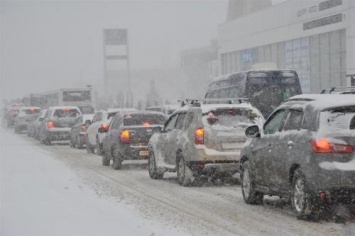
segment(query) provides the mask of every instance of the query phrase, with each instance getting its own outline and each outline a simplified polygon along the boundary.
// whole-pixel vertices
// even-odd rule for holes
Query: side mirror
[[[38,118],[38,121],[41,122],[45,119],[43,118]]]
[[[245,135],[249,138],[255,138],[255,137],[259,138],[260,136],[260,131],[258,125],[253,125],[248,127],[247,127],[245,131]]]
[[[89,124],[90,126],[92,122],[90,121],[92,120],[86,120],[85,123],[88,128]]]

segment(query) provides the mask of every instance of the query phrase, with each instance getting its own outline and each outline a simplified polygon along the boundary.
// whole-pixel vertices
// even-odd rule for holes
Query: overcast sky
[[[0,1],[1,39],[0,45],[1,59],[1,98],[17,98],[32,93],[41,92],[51,89],[70,86],[81,83],[94,84],[102,80],[103,71],[102,28],[127,28],[129,32],[131,57],[131,65],[133,69],[159,68],[179,65],[179,51],[188,48],[208,45],[217,35],[217,25],[225,21],[228,0],[179,0],[173,1],[169,0],[121,1],[115,1]]]

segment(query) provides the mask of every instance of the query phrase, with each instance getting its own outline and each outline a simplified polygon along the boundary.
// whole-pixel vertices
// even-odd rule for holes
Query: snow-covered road
[[[72,149],[67,145],[44,146],[25,135],[16,135],[9,130],[1,130],[1,153],[0,160],[1,170],[0,235],[141,235],[332,235],[355,235],[355,225],[354,218],[348,225],[338,224],[331,221],[315,222],[300,221],[295,218],[290,206],[277,198],[266,198],[263,206],[251,206],[244,203],[239,184],[214,184],[202,181],[200,186],[190,187],[182,187],[177,184],[176,174],[166,174],[163,180],[153,180],[149,178],[145,163],[133,164],[124,164],[122,170],[115,171],[110,167],[102,166],[100,157],[94,154],[87,154],[85,150]]]

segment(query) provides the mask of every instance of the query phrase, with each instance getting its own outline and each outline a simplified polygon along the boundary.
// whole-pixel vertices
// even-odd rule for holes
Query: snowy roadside
[[[143,219],[135,209],[123,203],[111,202],[96,196],[75,174],[73,170],[53,158],[44,150],[32,145],[21,138],[10,133],[11,131],[1,129],[0,156],[0,235],[119,235],[184,235],[184,232],[166,230],[163,225]]]

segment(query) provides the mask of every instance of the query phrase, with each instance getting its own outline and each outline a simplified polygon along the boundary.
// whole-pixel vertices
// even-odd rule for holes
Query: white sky
[[[92,84],[102,80],[103,71],[102,36],[102,28],[129,28],[131,59],[131,65],[132,69],[158,68],[179,65],[179,52],[183,49],[208,45],[217,34],[217,25],[225,21],[228,0],[185,0],[167,1],[169,0],[123,1],[115,1],[0,1],[1,33],[0,51],[1,81],[1,98],[17,98],[32,93],[63,87],[69,87],[78,82]]]

